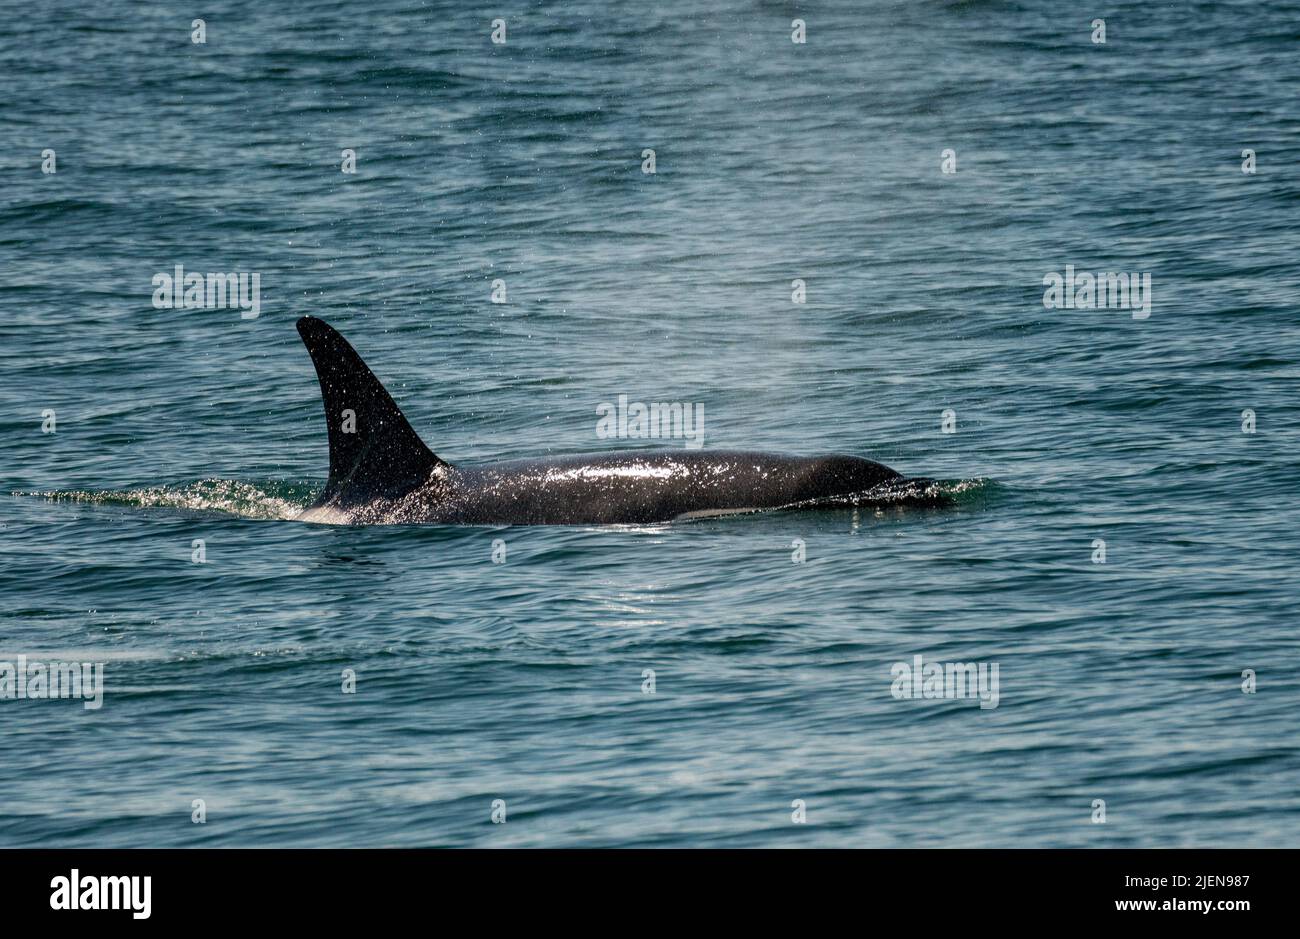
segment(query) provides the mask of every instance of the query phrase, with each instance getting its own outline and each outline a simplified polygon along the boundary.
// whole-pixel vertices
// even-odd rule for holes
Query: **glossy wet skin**
[[[902,478],[894,470],[875,462],[850,456],[797,457],[761,452],[674,449],[625,451],[495,463],[476,467],[437,466],[426,483],[400,498],[336,500],[315,506],[302,516],[303,520],[361,523],[525,524],[640,524],[667,521],[685,516],[778,508],[808,502],[857,497]]]

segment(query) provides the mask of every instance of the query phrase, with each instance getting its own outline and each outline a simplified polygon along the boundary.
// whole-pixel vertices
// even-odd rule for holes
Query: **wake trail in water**
[[[290,520],[298,516],[312,501],[318,488],[318,484],[214,479],[205,479],[185,484],[153,486],[126,490],[55,490],[35,492],[17,492],[13,494],[36,496],[52,501],[112,506],[128,506],[196,511],[218,511],[245,518]]]

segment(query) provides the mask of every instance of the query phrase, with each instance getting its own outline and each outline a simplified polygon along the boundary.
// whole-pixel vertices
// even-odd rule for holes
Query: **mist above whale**
[[[302,317],[296,325],[315,366],[321,391],[329,438],[329,478],[315,503],[298,516],[299,520],[339,524],[395,524],[408,523],[510,525],[585,524],[646,524],[686,518],[796,507],[911,502],[931,504],[945,501],[933,480],[907,478],[881,463],[843,454],[804,457],[757,451],[664,449],[642,449],[505,461],[473,466],[454,465],[436,456],[414,431],[390,395],[353,348],[335,329],[315,317]]]

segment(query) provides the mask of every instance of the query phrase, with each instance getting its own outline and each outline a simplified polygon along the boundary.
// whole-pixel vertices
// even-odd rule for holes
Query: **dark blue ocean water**
[[[1017,2],[520,4],[498,9],[415,2],[9,4],[0,29],[0,657],[104,662],[102,708],[65,700],[0,699],[0,845],[1057,846],[1296,845],[1300,831],[1297,381],[1300,377],[1300,8],[1281,4]],[[292,325],[304,313],[326,318],[353,341],[439,456],[460,463],[639,444],[596,438],[596,405],[617,399],[703,403],[707,446],[852,453],[951,482],[956,507],[786,513],[633,528],[318,527],[291,521],[325,480],[327,449],[316,376]],[[260,317],[229,309],[155,309],[151,278],[180,264],[193,271],[260,273]],[[1151,314],[1043,307],[1044,274],[1076,270],[1151,273]],[[895,699],[890,667],[914,658],[999,665],[1000,702]],[[206,18],[207,44],[190,42],[193,16]],[[791,42],[792,18],[807,20],[807,43]],[[496,16],[508,22],[504,46],[489,40]],[[357,173],[340,172],[342,149],[356,150]]]

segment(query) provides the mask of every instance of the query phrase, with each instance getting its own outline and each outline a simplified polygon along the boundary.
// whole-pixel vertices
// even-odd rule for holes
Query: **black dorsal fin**
[[[296,325],[315,366],[321,390],[329,438],[329,480],[317,504],[365,502],[377,497],[398,497],[422,484],[441,460],[429,450],[404,417],[395,402],[354,349],[336,330],[318,318],[308,316],[300,318]]]

